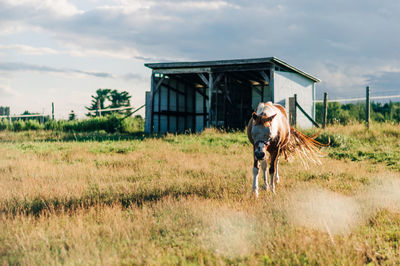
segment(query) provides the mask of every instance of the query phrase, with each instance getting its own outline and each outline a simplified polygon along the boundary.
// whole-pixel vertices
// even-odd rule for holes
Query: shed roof
[[[216,67],[225,67],[243,65],[249,65],[272,64],[285,67],[303,76],[316,82],[320,82],[320,79],[317,78],[279,59],[275,57],[267,57],[263,58],[241,59],[226,60],[206,61],[184,62],[178,62],[156,63],[148,63],[144,65],[154,70],[177,69],[182,69]]]

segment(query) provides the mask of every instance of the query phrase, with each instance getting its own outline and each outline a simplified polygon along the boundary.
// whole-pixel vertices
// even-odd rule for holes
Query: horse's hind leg
[[[254,196],[258,197],[258,184],[259,168],[259,164],[257,160],[254,161],[253,174],[253,181],[252,192],[256,195]]]
[[[264,179],[263,188],[264,190],[268,190],[269,188],[268,182],[267,179],[267,161],[265,160],[264,159],[261,163],[261,168],[263,172],[263,181]]]

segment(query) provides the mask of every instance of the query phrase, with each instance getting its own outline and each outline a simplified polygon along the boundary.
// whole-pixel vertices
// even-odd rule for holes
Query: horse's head
[[[265,114],[258,115],[255,113],[253,113],[252,117],[256,124],[252,127],[251,134],[254,141],[254,155],[257,160],[264,160],[266,157],[266,152],[268,147],[271,143],[272,140],[271,135],[271,128],[270,130],[271,123],[276,114],[269,116],[263,115]]]

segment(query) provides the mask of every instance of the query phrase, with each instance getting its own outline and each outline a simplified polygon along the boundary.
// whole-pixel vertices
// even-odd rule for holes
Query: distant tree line
[[[333,124],[337,123],[342,124],[347,124],[351,122],[364,122],[366,115],[366,104],[361,102],[357,103],[341,104],[337,102],[328,102],[327,123],[329,124]],[[384,121],[399,123],[400,121],[400,102],[391,102],[387,103],[371,102],[371,109],[370,120],[378,122],[386,122]],[[323,103],[316,103],[316,122],[322,124],[323,118]]]

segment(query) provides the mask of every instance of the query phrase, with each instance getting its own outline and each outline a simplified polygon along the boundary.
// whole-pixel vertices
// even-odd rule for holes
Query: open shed
[[[146,92],[145,132],[164,133],[168,132],[179,133],[188,131],[199,132],[208,127],[219,127],[229,129],[244,129],[252,113],[260,102],[270,101],[281,104],[289,111],[289,98],[297,93],[297,101],[314,120],[315,112],[314,102],[315,92],[315,84],[320,80],[274,57],[263,58],[192,62],[150,63],[144,65],[152,69],[151,82],[151,91]],[[303,114],[298,113],[296,118],[298,126],[305,128],[312,127],[311,123]]]

